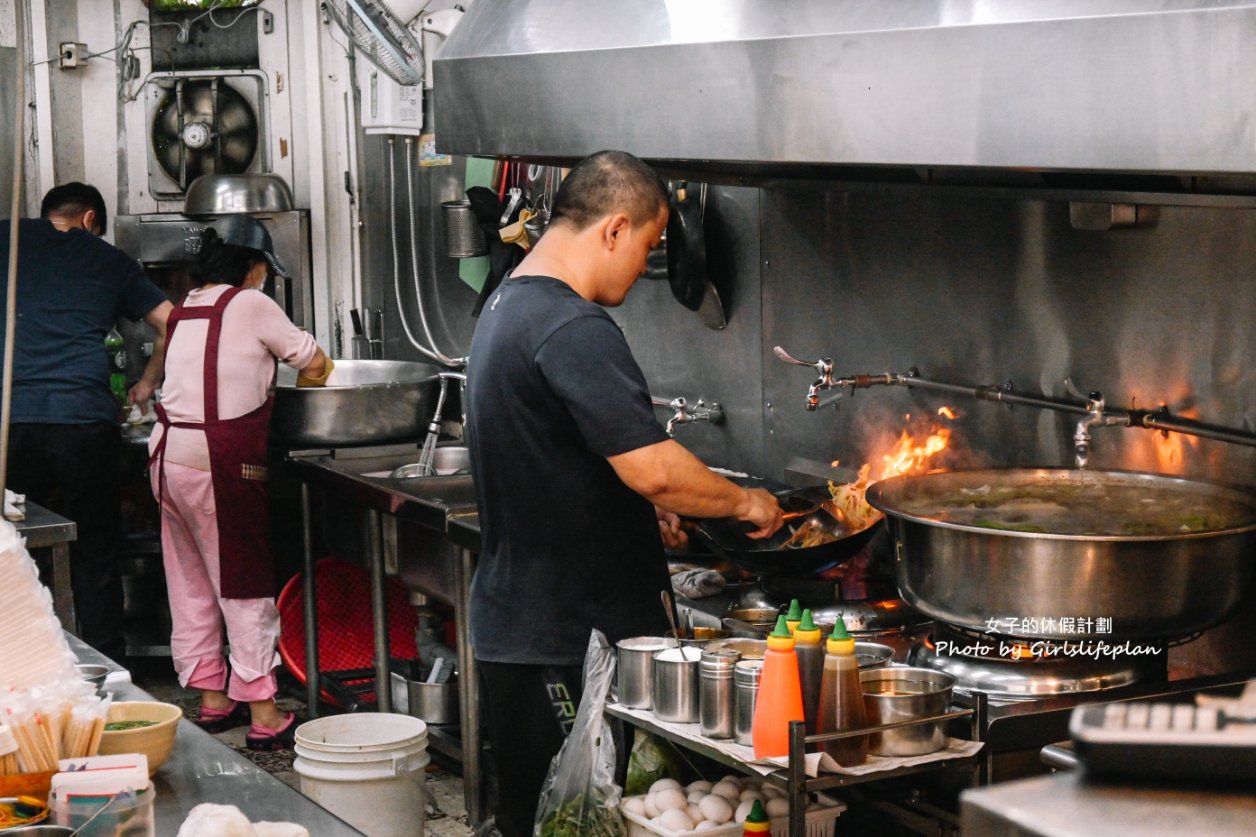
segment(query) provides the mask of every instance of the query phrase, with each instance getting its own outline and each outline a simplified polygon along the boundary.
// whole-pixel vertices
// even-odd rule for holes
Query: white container
[[[390,713],[365,713],[330,716],[305,723],[296,729],[294,748],[297,756],[293,766],[299,776],[301,792],[370,837],[423,837],[425,813],[423,787],[427,762],[427,724],[418,718]]]
[[[745,826],[732,822],[716,828],[699,831],[669,831],[649,822],[646,817],[624,810],[622,800],[619,808],[625,820],[626,837],[715,837],[741,837]],[[821,806],[805,814],[806,837],[834,837],[836,819],[847,808],[844,802],[820,795],[818,799]],[[770,821],[772,837],[789,837],[789,823],[786,817],[773,817]]]
[[[49,805],[52,815],[52,822],[76,829],[73,834],[85,837],[114,837],[120,835],[139,837],[155,837],[154,801],[156,793],[151,783],[138,793],[129,792],[115,796],[109,795],[74,795],[66,799],[49,799]]]

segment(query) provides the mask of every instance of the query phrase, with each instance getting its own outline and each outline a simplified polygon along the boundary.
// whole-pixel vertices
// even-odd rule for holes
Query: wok
[[[910,604],[939,621],[973,630],[1055,640],[1129,640],[1183,637],[1219,623],[1233,612],[1252,579],[1256,558],[1256,498],[1246,493],[1208,483],[1139,472],[1043,468],[964,471],[891,478],[871,485],[866,495],[870,504],[887,515],[895,547],[895,573],[900,594]],[[1173,508],[1173,498],[1224,511],[1227,522],[1217,528],[1166,534],[1069,534],[989,528],[1003,523],[996,519],[979,525],[944,520],[945,514],[920,514],[920,498],[971,497],[989,487],[1031,491],[1044,486],[1087,492],[1085,501],[1113,514],[1113,521],[1127,517],[1108,497],[1139,490],[1157,498],[1157,508]],[[983,518],[1004,513],[986,509]]]
[[[786,525],[771,537],[760,540],[750,538],[747,533],[755,530],[750,523],[732,518],[705,519],[698,522],[697,531],[703,542],[741,568],[753,574],[808,575],[838,564],[856,555],[878,531],[880,520],[861,530],[853,532],[817,505],[831,499],[827,487],[820,486],[775,493],[786,515]],[[828,532],[838,535],[836,540],[813,547],[782,547],[795,529],[809,521],[814,521]]]
[[[718,292],[709,278],[702,202],[683,181],[678,181],[671,197],[669,216],[666,231],[667,274],[673,295],[685,307],[698,313],[702,322],[710,328],[717,330],[725,328],[726,320]]]

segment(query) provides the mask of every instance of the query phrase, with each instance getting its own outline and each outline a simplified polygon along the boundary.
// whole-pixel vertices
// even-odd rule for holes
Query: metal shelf
[[[814,745],[826,741],[919,724],[971,719],[972,740],[983,740],[987,711],[985,695],[977,695],[973,707],[955,710],[939,715],[870,727],[859,731],[830,733],[807,736],[803,722],[797,721],[790,723],[790,752],[787,766],[766,775],[766,779],[786,790],[790,803],[790,836],[805,837],[806,796],[809,792],[881,781],[922,773],[961,768],[974,771],[979,783],[985,771],[985,761],[982,753],[860,775],[828,773],[812,778],[806,776],[804,754],[808,744]],[[746,763],[703,741],[677,732],[631,714],[616,703],[605,708],[606,714],[624,721],[724,765],[746,773],[756,773]]]

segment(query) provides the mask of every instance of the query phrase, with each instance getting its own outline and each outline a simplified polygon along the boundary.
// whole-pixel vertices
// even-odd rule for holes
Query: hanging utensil
[[[672,192],[670,213],[666,230],[668,276],[673,294],[682,305],[698,313],[704,325],[716,330],[725,328],[726,320],[718,294],[708,277],[704,226],[705,183],[700,188],[696,198],[685,181],[676,181]]]

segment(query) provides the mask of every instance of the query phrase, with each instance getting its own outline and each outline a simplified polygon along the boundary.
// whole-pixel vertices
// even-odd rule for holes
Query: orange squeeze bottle
[[[775,629],[768,639],[752,725],[752,742],[756,758],[784,756],[789,754],[789,722],[805,720],[798,664],[794,651],[794,640],[786,626],[786,617],[781,615]]]

